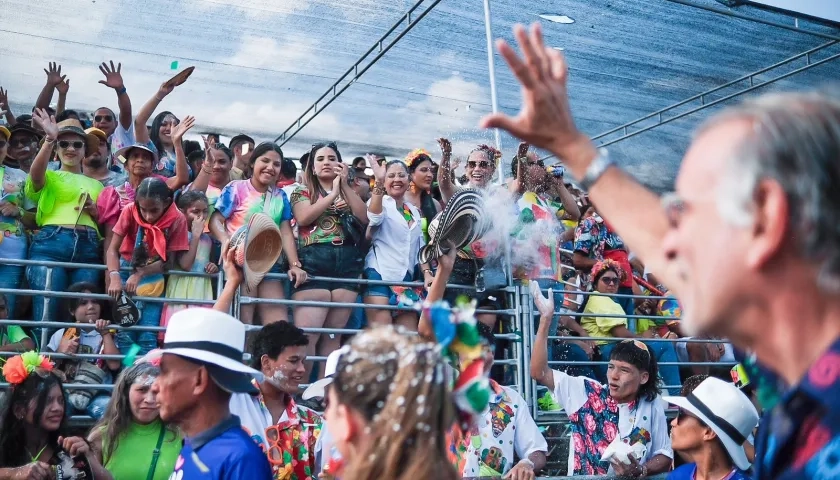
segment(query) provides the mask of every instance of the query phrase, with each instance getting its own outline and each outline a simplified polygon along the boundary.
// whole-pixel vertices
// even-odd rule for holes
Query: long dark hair
[[[90,282],[76,282],[67,288],[67,293],[78,293],[89,292],[92,294],[100,294],[104,292],[96,285]],[[66,297],[63,301],[65,309],[68,315],[68,323],[76,323],[75,314],[76,310],[86,298],[76,297]],[[100,306],[100,314],[101,318],[110,320],[110,310],[106,301],[97,299],[96,301]]]
[[[419,207],[422,215],[427,221],[431,221],[438,212],[432,195],[428,192],[424,190],[420,190],[420,199],[421,199]],[[421,154],[411,161],[407,168],[410,178],[413,176],[418,166],[427,161],[434,165],[434,161],[427,155]]]
[[[325,143],[317,143],[311,146],[305,170],[304,171],[304,183],[308,190],[310,195],[310,203],[313,204],[320,198],[322,187],[314,171],[315,154],[322,148],[330,148],[335,152],[338,163],[343,163],[341,155],[335,142],[327,142]]]
[[[167,208],[171,205],[173,198],[173,191],[171,191],[165,181],[158,177],[152,176],[142,180],[136,191],[135,198],[135,207],[139,209],[139,199],[152,199],[161,201]],[[132,259],[131,263],[132,267],[137,268],[145,265],[148,260],[148,252],[144,242],[141,241],[132,254]]]
[[[31,456],[26,450],[26,419],[15,416],[15,410],[20,409],[28,410],[30,403],[36,401],[33,416],[36,428],[40,428],[40,421],[46,407],[49,394],[53,387],[58,386],[66,400],[66,394],[63,389],[61,380],[54,373],[35,370],[21,383],[14,386],[6,403],[0,427],[0,467],[6,468],[22,466],[32,462]],[[47,445],[57,445],[59,436],[63,436],[65,432],[67,415],[66,406],[59,430],[47,433]]]
[[[281,147],[272,142],[262,142],[256,146],[252,152],[249,162],[250,173],[249,180],[253,180],[253,173],[256,160],[260,157],[271,151],[273,151],[279,155],[281,162],[281,169],[280,173],[282,174],[282,164],[285,163],[285,158]]]
[[[649,373],[649,381],[640,386],[637,394],[637,398],[643,398],[649,401],[653,401],[657,396],[661,394],[661,384],[659,376],[657,359],[641,340],[628,339],[617,343],[610,354],[610,360],[622,361],[632,364],[641,371]],[[637,347],[637,342],[641,344],[644,348]]]
[[[160,139],[160,128],[164,119],[168,116],[172,116],[180,124],[180,120],[175,115],[168,111],[163,111],[156,116],[151,125],[150,138],[157,149],[158,155],[162,157],[166,155],[166,151]]]
[[[117,449],[120,439],[128,430],[134,421],[129,398],[130,389],[137,379],[144,376],[159,376],[160,368],[150,363],[139,363],[124,370],[117,379],[113,388],[110,400],[102,417],[91,430],[88,440],[95,443],[101,441],[102,464],[105,464]],[[173,441],[175,435],[174,430],[169,429]]]

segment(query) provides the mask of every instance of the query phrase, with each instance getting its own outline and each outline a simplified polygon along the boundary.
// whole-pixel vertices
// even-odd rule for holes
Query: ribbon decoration
[[[487,408],[492,394],[488,375],[485,370],[485,344],[478,330],[475,315],[476,302],[473,300],[469,302],[460,301],[456,308],[451,308],[448,302],[440,301],[433,304],[424,306],[443,356],[449,360],[451,364],[459,366],[459,373],[454,383],[453,394],[462,427],[467,430],[475,418]]]

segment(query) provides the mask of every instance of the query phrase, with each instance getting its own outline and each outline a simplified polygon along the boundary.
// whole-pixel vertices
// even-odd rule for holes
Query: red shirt
[[[122,212],[113,228],[113,234],[124,236],[119,251],[124,260],[131,261],[132,256],[135,246],[138,229],[138,225],[134,218],[135,203],[130,203]],[[166,240],[166,252],[189,251],[188,227],[186,218],[173,204],[169,208],[175,212],[167,211],[164,215],[174,215],[174,219],[169,226],[163,229]],[[150,258],[150,262],[159,258],[148,245],[148,235],[144,238]]]

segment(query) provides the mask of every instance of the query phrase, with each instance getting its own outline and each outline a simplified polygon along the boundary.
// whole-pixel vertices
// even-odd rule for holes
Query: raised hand
[[[47,85],[52,85],[50,86],[56,87],[66,79],[66,75],[64,76],[61,75],[61,65],[59,65],[55,62],[49,62],[49,69],[44,69],[44,71],[47,76]]]
[[[451,156],[452,150],[451,142],[445,138],[438,138],[437,141],[441,149],[444,158],[448,158]]]
[[[195,122],[195,117],[187,115],[178,125],[173,128],[171,135],[173,142],[181,142],[184,134],[194,126]]]
[[[46,110],[39,108],[33,112],[32,117],[36,124],[42,128],[45,133],[47,139],[55,141],[58,135],[58,128],[54,116],[49,115]]]
[[[575,147],[578,141],[589,141],[577,130],[572,117],[567,91],[568,69],[564,56],[559,51],[545,47],[539,24],[533,24],[529,32],[521,25],[514,26],[514,33],[525,60],[521,59],[505,41],[499,39],[496,43],[499,53],[503,56],[521,85],[522,99],[521,109],[514,118],[501,113],[492,114],[484,117],[480,125],[485,128],[500,128],[529,143],[564,157],[563,153]]]
[[[69,89],[69,85],[70,79],[65,76],[63,81],[56,85],[56,89],[61,95],[65,95],[68,93]]]
[[[221,258],[223,259],[222,265],[225,274],[226,282],[231,282],[237,285],[241,284],[244,278],[242,270],[236,265],[236,254],[235,249],[230,248],[229,242],[225,242],[222,246]]]
[[[0,110],[4,109],[9,108],[8,91],[0,87]]]
[[[553,318],[555,306],[554,301],[554,297],[552,289],[548,289],[548,295],[544,296],[537,282],[531,280],[530,285],[530,291],[541,317]]]
[[[380,164],[377,157],[371,154],[367,154],[364,158],[365,158],[369,166],[372,170],[374,175],[375,180],[379,182],[384,182],[385,177],[386,173],[386,166],[384,162]]]
[[[105,77],[105,80],[100,80],[99,83],[119,91],[124,88],[124,82],[121,73],[121,63],[118,63],[115,69],[113,61],[110,61],[110,66],[104,61],[99,67],[100,70]]]

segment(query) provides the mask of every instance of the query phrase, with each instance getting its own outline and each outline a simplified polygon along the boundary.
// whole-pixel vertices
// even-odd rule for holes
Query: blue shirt
[[[753,467],[755,479],[807,479],[824,480],[840,478],[840,337],[828,350],[814,362],[800,383],[785,392],[773,410],[765,413],[761,421],[756,442],[756,462]]]
[[[691,463],[680,466],[669,474],[666,480],[694,480],[695,476],[696,464]],[[736,469],[732,475],[725,480],[751,480],[749,476],[743,471]]]
[[[237,416],[232,415],[214,427],[192,438],[186,439],[169,480],[191,480],[195,479],[232,480],[246,479],[251,480],[272,480],[272,473],[266,456],[242,428],[240,420]]]

